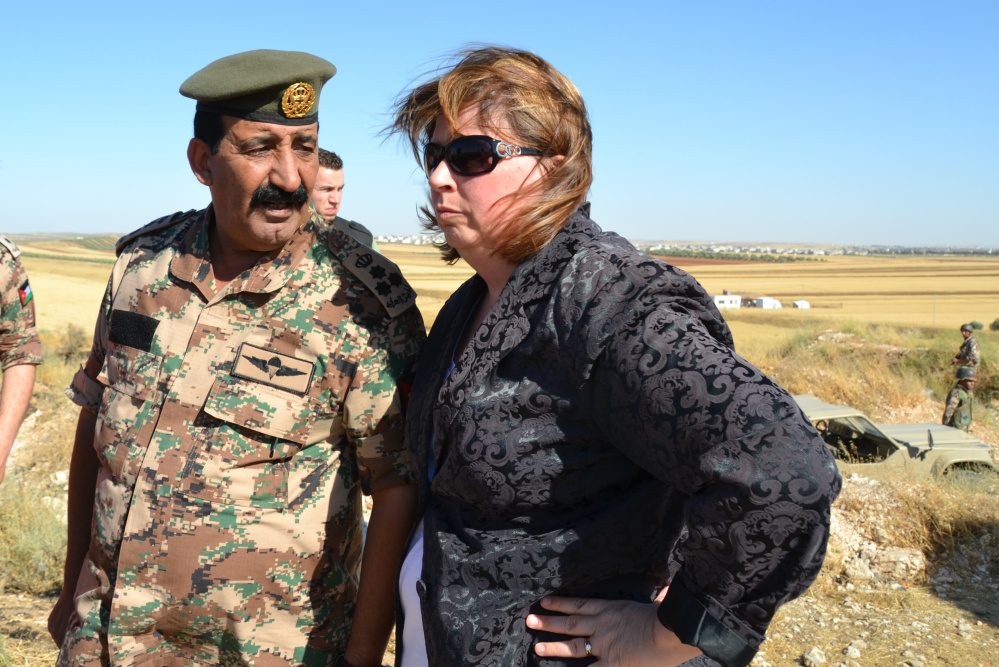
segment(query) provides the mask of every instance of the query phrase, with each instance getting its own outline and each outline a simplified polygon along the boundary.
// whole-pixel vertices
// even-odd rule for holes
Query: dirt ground
[[[823,651],[829,665],[848,662],[846,649],[859,639],[867,645],[852,662],[863,666],[914,665],[916,660],[927,666],[950,665],[963,667],[999,665],[999,608],[995,591],[988,592],[973,588],[952,588],[944,599],[940,597],[931,588],[914,587],[865,593],[839,591],[823,595],[810,593],[782,607],[753,665],[801,665],[805,654],[815,647]]]
[[[55,598],[20,595],[0,594],[0,644],[6,652],[7,664],[13,667],[44,665],[53,665],[57,656],[57,652],[47,630],[47,617],[55,602]],[[3,659],[4,654],[0,652],[0,665],[4,665]]]
[[[851,643],[861,639],[867,645],[853,662],[862,666],[902,665],[914,658],[927,666],[999,667],[999,605],[994,592],[985,595],[978,589],[952,588],[944,600],[927,587],[884,592],[864,593],[839,591],[819,597],[810,593],[782,608],[754,665],[800,665],[804,654],[816,646],[823,651],[830,666],[848,660],[844,652]],[[51,665],[57,656],[46,629],[46,619],[55,599],[0,594],[0,632],[12,667]],[[386,653],[385,664],[392,664],[394,655]]]

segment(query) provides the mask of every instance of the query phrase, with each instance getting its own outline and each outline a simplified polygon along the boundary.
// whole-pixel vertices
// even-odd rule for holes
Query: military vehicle
[[[854,472],[862,474],[871,467],[893,467],[906,469],[917,474],[929,474],[939,479],[980,474],[999,475],[993,448],[965,431],[935,423],[892,425],[875,423],[853,407],[828,404],[811,395],[795,395],[794,399],[822,436],[844,474]]]

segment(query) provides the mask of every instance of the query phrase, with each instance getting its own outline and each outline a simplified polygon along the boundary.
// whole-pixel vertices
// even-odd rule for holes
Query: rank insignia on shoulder
[[[308,393],[315,368],[312,362],[249,344],[244,342],[240,347],[233,365],[232,375],[289,391],[301,395]]]
[[[396,317],[414,304],[416,300],[416,293],[404,278],[398,266],[380,254],[372,252],[369,248],[357,244],[344,261],[344,266],[360,280],[375,295],[385,308],[390,317]]]
[[[16,260],[20,255],[20,251],[14,242],[7,238],[4,234],[0,234],[0,245],[8,250]]]
[[[120,256],[126,247],[134,240],[144,235],[170,227],[179,223],[188,218],[199,211],[193,209],[185,212],[177,212],[173,214],[159,218],[153,221],[137,230],[123,236],[116,241],[116,254]]]
[[[22,307],[27,305],[33,298],[33,293],[29,284],[26,280],[23,285],[18,289],[19,296]]]

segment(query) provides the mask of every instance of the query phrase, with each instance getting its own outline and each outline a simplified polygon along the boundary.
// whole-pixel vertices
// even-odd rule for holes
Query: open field
[[[902,257],[834,256],[820,262],[699,264],[697,259],[676,259],[676,265],[689,270],[711,294],[720,294],[725,289],[745,297],[770,296],[782,301],[786,308],[774,319],[789,324],[797,319],[830,318],[920,326],[958,327],[960,323],[977,319],[987,325],[999,316],[999,257],[906,256]],[[790,303],[803,298],[813,306],[810,311],[786,310]]]
[[[22,262],[28,274],[35,296],[37,324],[40,330],[57,331],[64,329],[67,324],[74,323],[91,333],[112,267],[110,263],[83,262],[70,259],[53,259],[22,256]]]
[[[999,316],[999,257],[893,257],[833,256],[818,262],[771,263],[739,262],[718,263],[692,258],[675,258],[672,263],[693,273],[710,294],[719,294],[726,289],[745,298],[767,295],[789,304],[802,297],[814,306],[808,312],[789,308],[767,314],[769,321],[742,327],[742,316],[752,311],[725,311],[736,333],[749,336],[768,335],[805,321],[830,320],[888,323],[924,327],[956,328],[960,323],[977,320],[987,325]],[[21,241],[25,264],[35,289],[40,329],[59,330],[69,321],[90,328],[105,287],[114,253],[111,237],[92,237],[76,240]],[[447,267],[432,247],[384,243],[382,250],[399,265],[419,295],[418,304],[429,327],[446,298],[473,272],[463,262]]]

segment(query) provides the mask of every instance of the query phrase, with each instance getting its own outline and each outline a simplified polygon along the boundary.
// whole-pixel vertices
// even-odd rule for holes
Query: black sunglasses
[[[446,161],[449,167],[454,173],[467,176],[488,173],[495,169],[501,160],[522,155],[541,156],[541,151],[517,146],[482,135],[458,137],[446,145],[429,142],[424,146],[424,167],[428,177],[435,170],[442,160]]]

